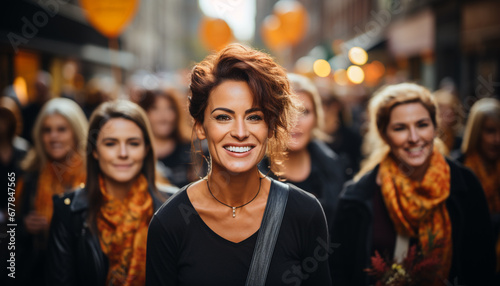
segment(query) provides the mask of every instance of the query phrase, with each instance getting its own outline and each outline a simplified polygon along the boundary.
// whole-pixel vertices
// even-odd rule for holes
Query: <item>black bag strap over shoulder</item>
[[[246,286],[264,286],[267,278],[267,275],[277,239],[288,199],[289,189],[289,185],[273,180],[266,208],[264,214],[253,255],[252,260],[246,282]]]

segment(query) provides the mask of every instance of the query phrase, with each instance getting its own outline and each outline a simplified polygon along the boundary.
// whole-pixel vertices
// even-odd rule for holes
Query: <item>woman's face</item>
[[[142,168],[144,159],[147,153],[147,149],[144,138],[143,133],[137,124],[132,121],[122,118],[113,118],[106,122],[102,127],[97,137],[96,148],[93,154],[94,158],[98,161],[101,172],[106,179],[119,183],[126,183],[135,179],[139,174]]]
[[[314,103],[311,97],[304,93],[298,93],[299,100],[303,103],[304,108],[304,112],[300,115],[296,126],[292,129],[291,138],[288,144],[289,151],[294,152],[305,149],[312,138],[312,132],[316,124],[316,116],[314,107]]]
[[[388,126],[385,133],[387,142],[391,148],[391,152],[396,159],[405,165],[407,171],[412,172],[417,172],[420,174],[427,169],[433,149],[433,140],[436,134],[435,127],[432,121],[429,113],[421,103],[407,103],[396,106],[392,109]]]
[[[227,80],[222,83],[213,89],[209,96],[207,108],[204,113],[204,123],[195,125],[196,134],[200,140],[207,139],[209,150],[212,160],[212,171],[216,171],[220,170],[235,173],[241,173],[253,170],[263,157],[266,151],[267,140],[272,134],[264,120],[264,115],[261,108],[253,104],[253,95],[247,83],[243,81],[239,81]]]
[[[44,118],[42,125],[42,145],[48,157],[54,161],[62,161],[66,159],[68,155],[76,149],[76,145],[74,133],[69,123],[66,118],[59,114],[52,114]]]
[[[490,117],[486,117],[483,123],[482,129],[480,134],[479,151],[482,156],[488,161],[496,161],[500,159],[500,121],[494,119]]]
[[[166,138],[172,135],[176,127],[177,114],[173,105],[171,101],[164,97],[157,97],[155,102],[152,107],[148,110],[147,114],[150,121],[153,133],[155,137],[160,138]]]

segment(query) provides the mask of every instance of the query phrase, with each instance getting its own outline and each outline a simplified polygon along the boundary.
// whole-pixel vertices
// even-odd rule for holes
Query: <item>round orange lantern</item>
[[[273,12],[280,20],[283,32],[285,37],[288,44],[292,45],[296,44],[302,40],[307,30],[308,22],[308,15],[306,10],[300,2],[293,0],[279,0],[274,6]]]
[[[200,23],[200,36],[202,41],[206,47],[210,50],[220,50],[230,43],[232,39],[232,32],[229,26],[225,21],[221,19],[204,17]]]
[[[265,44],[271,49],[278,51],[283,49],[287,45],[285,36],[282,30],[282,26],[280,20],[277,16],[273,15],[268,15],[264,20],[261,28],[261,32],[262,38]]]
[[[91,25],[102,34],[109,38],[117,38],[128,24],[135,14],[138,6],[139,0],[101,0],[97,1],[93,0],[80,0],[80,5],[84,11],[87,18]]]

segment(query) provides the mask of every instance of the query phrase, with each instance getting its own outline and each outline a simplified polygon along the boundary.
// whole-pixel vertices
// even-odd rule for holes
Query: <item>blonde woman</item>
[[[487,204],[479,182],[472,172],[445,158],[438,150],[436,142],[438,124],[436,101],[427,89],[415,84],[403,83],[385,87],[372,98],[369,108],[372,134],[377,134],[380,142],[354,182],[347,184],[340,198],[333,226],[333,243],[339,243],[339,247],[333,255],[332,276],[336,285],[368,285],[377,283],[369,278],[365,269],[370,267],[370,258],[376,251],[384,257],[400,261],[407,255],[409,247],[415,245],[423,257],[437,260],[436,273],[427,273],[426,281],[414,282],[418,285],[441,285],[451,281],[457,281],[462,285],[492,285],[494,266],[493,242]]]
[[[17,187],[16,194],[16,199],[18,210],[16,214],[16,220],[20,226],[16,242],[19,253],[17,256],[20,274],[25,272],[30,275],[18,275],[21,284],[38,283],[43,276],[43,266],[49,227],[53,212],[52,196],[61,195],[71,191],[85,182],[85,169],[84,158],[86,143],[86,132],[88,125],[86,118],[82,110],[74,101],[63,98],[55,98],[48,101],[42,108],[36,119],[32,135],[34,146],[28,153],[22,164],[25,173]]]
[[[476,102],[471,108],[464,133],[464,140],[461,147],[462,155],[457,159],[473,171],[479,179],[482,185],[487,200],[495,231],[497,260],[497,275],[500,276],[500,239],[499,235],[500,231],[500,103],[498,99],[492,98],[483,98]]]

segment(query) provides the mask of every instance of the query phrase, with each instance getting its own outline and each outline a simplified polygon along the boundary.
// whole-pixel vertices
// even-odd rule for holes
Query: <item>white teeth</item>
[[[411,152],[418,152],[424,149],[422,148],[424,147],[415,147],[417,148],[412,148],[407,151]]]
[[[244,147],[229,146],[227,147],[223,147],[226,149],[232,152],[241,153],[247,152],[251,150],[252,148],[248,146]]]

